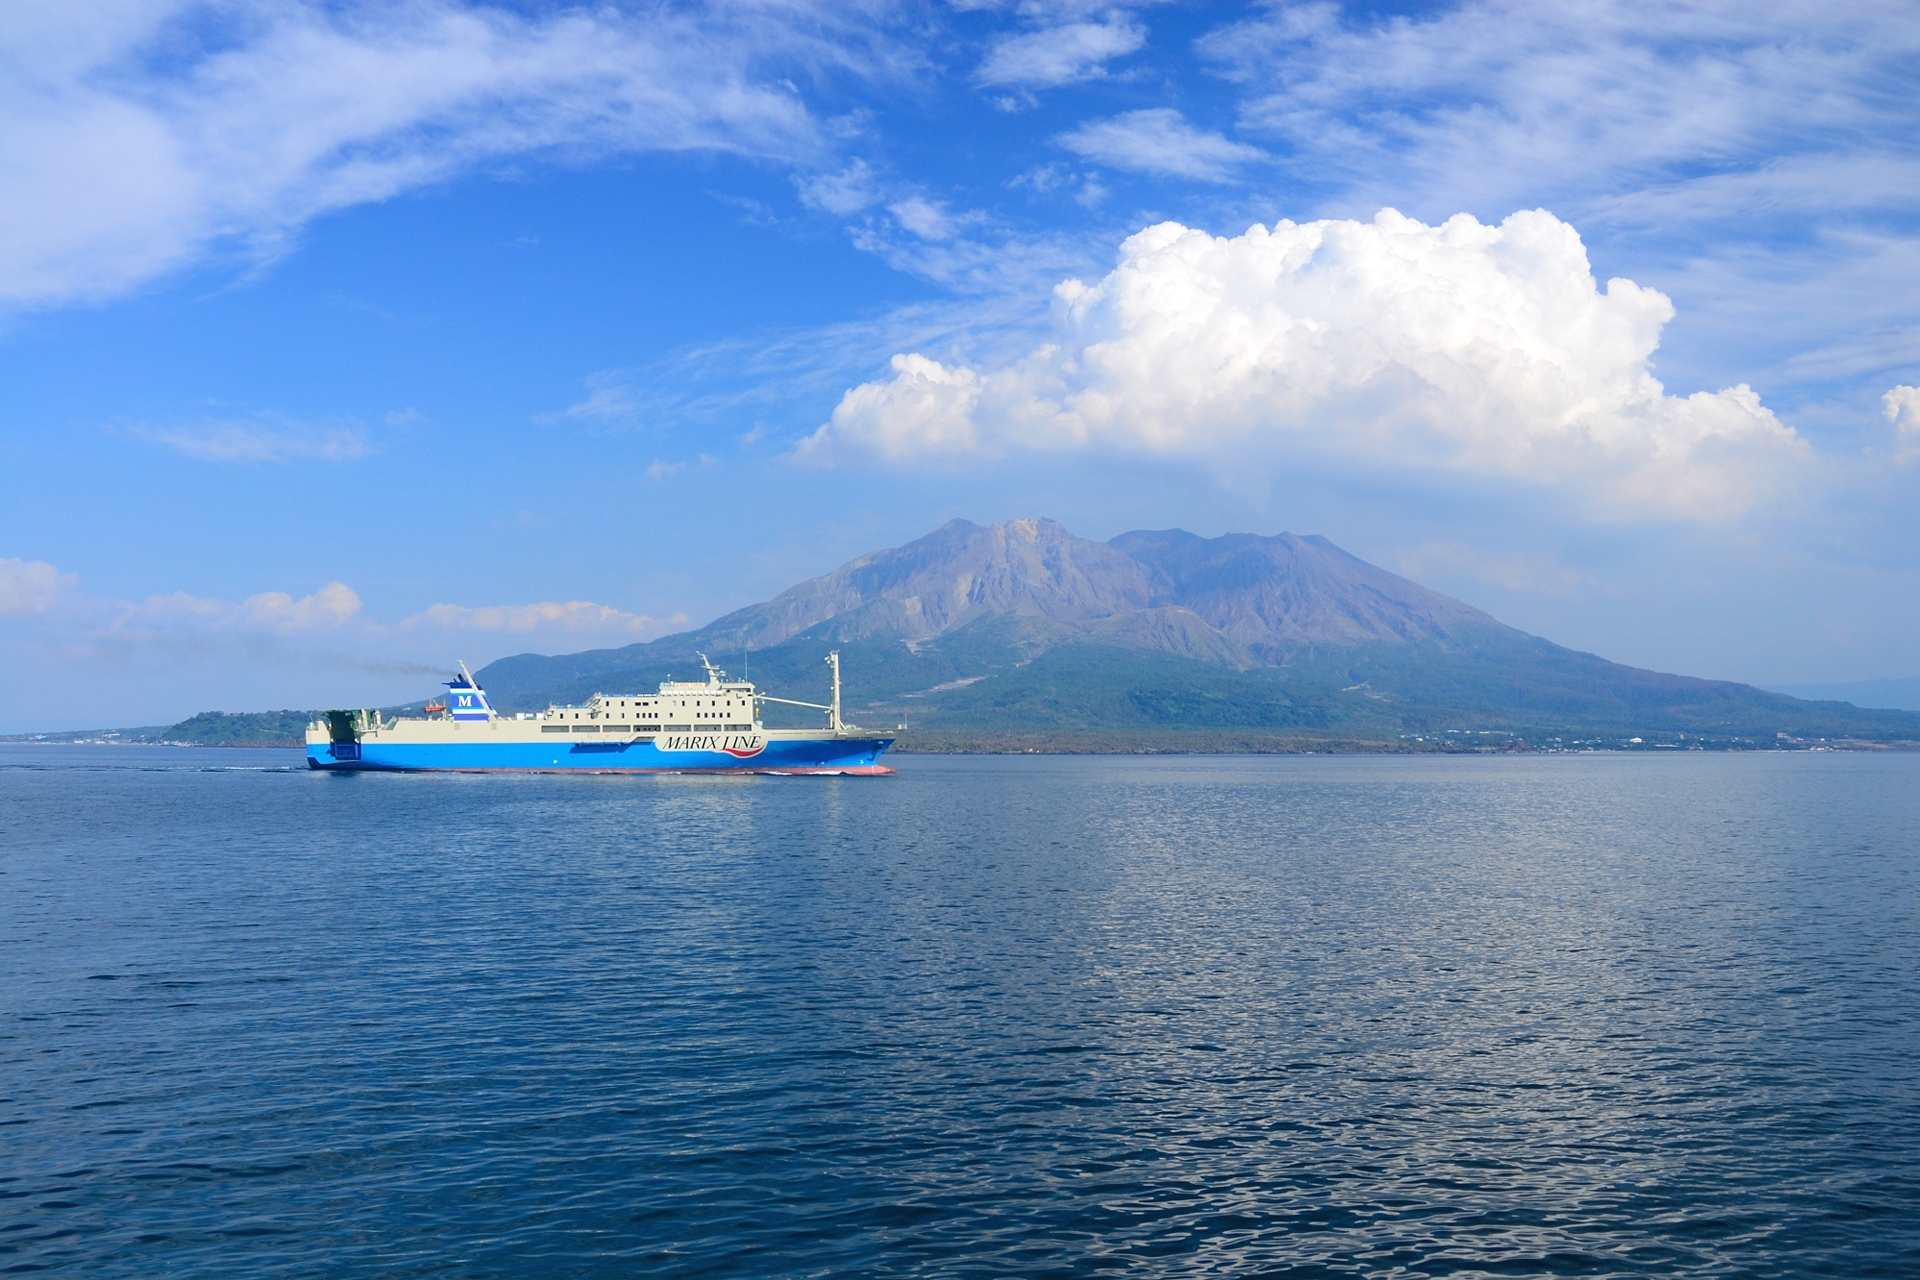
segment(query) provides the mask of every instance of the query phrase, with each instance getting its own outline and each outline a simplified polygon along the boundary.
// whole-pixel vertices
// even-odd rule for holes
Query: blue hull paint
[[[881,753],[893,744],[891,738],[770,741],[760,752],[746,758],[720,751],[660,751],[650,740],[634,743],[446,743],[410,744],[367,741],[357,744],[357,758],[336,758],[332,744],[307,744],[309,768],[334,771],[580,772],[593,773],[700,772],[759,773],[786,772],[889,773],[893,771],[878,763]]]

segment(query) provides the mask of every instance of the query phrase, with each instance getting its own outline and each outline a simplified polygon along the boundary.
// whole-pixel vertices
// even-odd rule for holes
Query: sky
[[[390,704],[427,695],[454,661],[621,645],[683,630],[947,521],[1049,516],[1100,540],[1136,528],[1315,534],[1553,641],[1645,667],[1769,684],[1920,675],[1920,24],[1907,4],[1222,5],[748,0],[706,5],[14,0],[0,44],[0,732],[167,723],[201,710]]]

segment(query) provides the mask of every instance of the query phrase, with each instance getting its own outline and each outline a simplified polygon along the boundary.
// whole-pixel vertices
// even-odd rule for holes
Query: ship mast
[[[831,651],[825,660],[832,670],[832,696],[830,704],[817,704],[760,693],[751,695],[759,702],[795,706],[827,711],[829,715],[829,730],[836,735],[843,733],[849,728],[843,720],[841,712],[841,691],[839,651]]]

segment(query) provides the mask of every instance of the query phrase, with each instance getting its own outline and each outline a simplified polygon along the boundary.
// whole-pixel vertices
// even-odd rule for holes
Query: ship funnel
[[[458,662],[460,677],[445,684],[448,689],[447,707],[450,715],[456,721],[478,720],[483,721],[490,720],[495,714],[484,691],[479,686],[463,662]]]

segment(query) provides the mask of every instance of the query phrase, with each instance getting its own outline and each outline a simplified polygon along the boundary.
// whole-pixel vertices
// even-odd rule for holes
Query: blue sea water
[[[293,753],[92,747],[0,747],[0,1268],[81,1276],[1481,1275],[1916,1276],[1920,1262],[1920,756],[1793,754],[1458,758],[900,758],[894,779],[312,776]]]

